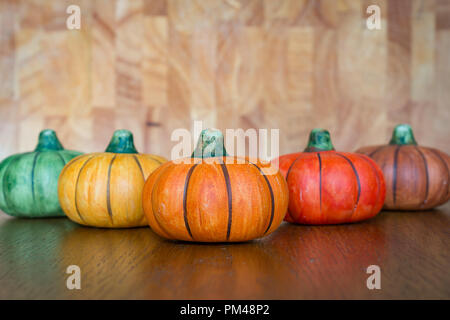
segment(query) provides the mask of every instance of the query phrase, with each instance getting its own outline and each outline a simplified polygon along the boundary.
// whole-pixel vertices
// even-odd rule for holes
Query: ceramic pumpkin
[[[132,133],[127,130],[116,130],[109,145],[104,153],[92,153],[75,158],[65,166],[60,176],[58,187],[58,194],[62,209],[71,220],[83,225],[99,227],[118,228],[143,226],[147,224],[142,208],[142,189],[145,181],[150,173],[167,160],[156,155],[139,154],[134,145]]]
[[[282,156],[278,159],[280,170],[285,177],[289,188],[289,206],[286,221],[301,224],[335,224],[355,222],[374,217],[381,210],[385,196],[385,184],[381,170],[373,160],[366,156],[358,154],[335,151],[328,131],[320,129],[315,129],[311,131],[308,145],[304,152],[295,153]]]
[[[48,129],[40,132],[38,143],[34,151],[13,155],[7,158],[0,163],[0,209],[11,216],[31,218],[61,216],[65,216],[58,202],[57,187],[58,177],[65,164],[75,157],[81,154],[80,152],[68,150],[63,148],[54,131]]]
[[[411,127],[405,124],[400,124],[394,130],[390,143],[387,145],[372,146],[361,148],[357,152],[367,155],[373,159],[381,167],[386,181],[387,193],[384,208],[391,210],[426,210],[446,203],[450,198],[449,186],[450,182],[449,172],[450,160],[449,156],[445,153],[436,149],[417,145]]]
[[[272,167],[269,162],[264,164],[260,161],[228,156],[224,147],[222,133],[217,130],[206,129],[202,131],[197,147],[191,157],[168,162],[153,172],[145,183],[143,194],[143,207],[149,224],[156,233],[165,238],[188,241],[207,242],[239,242],[258,238],[273,232],[281,223],[285,215],[288,202],[287,186],[281,174],[275,169],[272,175],[267,174]]]

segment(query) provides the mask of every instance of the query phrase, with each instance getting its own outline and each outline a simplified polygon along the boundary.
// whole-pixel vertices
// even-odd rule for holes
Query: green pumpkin
[[[0,163],[0,209],[11,216],[20,217],[37,218],[42,217],[65,216],[59,204],[57,190],[57,184],[60,173],[67,162],[82,153],[76,151],[64,150],[54,131],[52,130],[44,130],[40,133],[37,147],[33,152],[29,152],[13,155],[7,158]]]

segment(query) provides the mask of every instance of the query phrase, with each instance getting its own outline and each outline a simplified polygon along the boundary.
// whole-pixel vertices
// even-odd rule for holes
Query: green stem
[[[199,158],[220,157],[228,155],[225,149],[224,142],[224,136],[220,130],[212,129],[206,129],[201,132],[196,148],[192,154],[191,158]]]
[[[129,130],[116,130],[114,133],[106,150],[106,152],[117,153],[122,153],[137,154],[138,152],[134,146],[133,135]]]
[[[392,137],[389,143],[391,145],[417,145],[417,143],[414,137],[412,129],[410,125],[406,124],[400,124],[395,127],[393,132]]]
[[[304,152],[309,152],[328,151],[335,150],[333,146],[331,141],[330,134],[327,130],[316,128],[311,131],[309,138],[308,144]]]
[[[55,151],[64,150],[64,149],[57,136],[54,130],[49,129],[45,129],[40,132],[38,140],[38,143],[35,149],[35,152],[51,151]]]

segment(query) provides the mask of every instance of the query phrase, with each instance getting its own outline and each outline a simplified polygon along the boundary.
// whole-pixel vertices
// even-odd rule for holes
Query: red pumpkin
[[[288,212],[285,219],[290,222],[302,224],[334,224],[354,222],[372,218],[381,210],[385,197],[385,183],[381,170],[374,161],[364,155],[334,151],[328,131],[320,129],[313,129],[310,135],[308,146],[304,152],[295,153],[282,156],[278,159],[280,171],[285,177],[289,188],[289,201]]]

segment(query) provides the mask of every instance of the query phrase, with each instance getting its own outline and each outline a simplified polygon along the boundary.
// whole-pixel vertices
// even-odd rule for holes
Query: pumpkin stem
[[[106,152],[117,153],[122,153],[137,154],[138,152],[134,146],[133,135],[129,130],[116,130],[114,133],[106,150]]]
[[[51,151],[55,151],[64,150],[64,149],[57,136],[54,130],[49,129],[45,129],[40,132],[38,140],[38,143],[35,149],[35,152]]]
[[[192,154],[191,158],[199,158],[220,157],[228,155],[225,149],[224,144],[224,137],[221,131],[216,129],[204,129],[201,133],[196,148]]]
[[[331,141],[330,134],[327,130],[317,128],[315,129],[314,129],[310,132],[308,144],[304,151],[305,152],[311,152],[328,151],[335,150],[333,145]]]
[[[417,143],[414,137],[412,129],[410,125],[406,124],[400,124],[395,127],[393,132],[392,137],[389,143],[391,145],[417,145]]]

